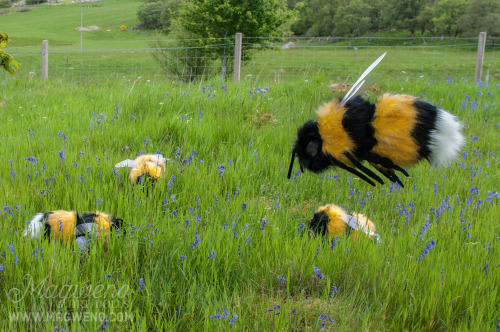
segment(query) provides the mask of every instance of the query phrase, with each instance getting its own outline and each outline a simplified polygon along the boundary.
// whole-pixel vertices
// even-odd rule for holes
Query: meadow
[[[247,80],[237,84],[214,79],[191,84],[150,80],[146,77],[74,81],[61,79],[44,81],[19,77],[0,81],[0,116],[0,182],[2,197],[0,256],[0,328],[20,330],[131,330],[284,331],[323,330],[338,331],[379,330],[400,331],[468,330],[493,331],[500,322],[500,228],[499,159],[500,87],[493,83],[486,87],[461,79],[429,79],[416,76],[405,79],[380,79],[367,97],[373,101],[382,90],[417,95],[456,114],[463,123],[466,140],[461,156],[447,168],[432,168],[424,162],[411,169],[404,188],[387,182],[374,188],[347,172],[332,170],[320,175],[296,172],[289,181],[286,177],[295,130],[314,115],[315,108],[333,97],[325,77],[315,76],[279,84]],[[76,210],[82,212],[101,210],[124,219],[126,233],[93,245],[88,253],[79,253],[75,245],[27,240],[21,235],[28,222],[37,212],[58,209]],[[311,234],[307,225],[317,207],[331,202],[366,215],[375,222],[382,242],[341,237],[333,241]],[[116,162],[157,151],[174,160],[167,165],[167,175],[149,192],[130,185],[126,169],[114,169]],[[53,315],[37,321],[33,314]]]
[[[472,83],[477,41],[417,40],[410,45],[398,45],[388,40],[357,40],[358,50],[347,49],[348,40],[333,44],[298,42],[295,49],[286,50],[276,47],[254,53],[251,61],[244,61],[242,82],[238,84],[208,78],[187,84],[166,77],[151,57],[151,40],[159,38],[154,32],[118,29],[123,24],[129,28],[139,23],[136,14],[142,0],[109,0],[85,5],[69,3],[33,7],[30,13],[11,10],[0,18],[0,29],[13,39],[6,49],[24,66],[15,77],[0,72],[0,199],[0,222],[4,236],[0,240],[0,329],[65,331],[107,330],[310,331],[410,331],[465,330],[491,331],[500,328],[500,224],[500,166],[500,89],[495,48],[486,50],[484,69],[491,69],[489,85]],[[374,188],[349,173],[334,169],[320,175],[296,172],[289,181],[286,176],[297,128],[313,117],[315,108],[334,97],[327,85],[356,77],[383,51],[389,51],[385,60],[377,67],[378,81],[366,97],[373,101],[384,91],[414,94],[457,115],[463,123],[466,140],[460,157],[447,168],[431,168],[425,161],[409,170],[410,178],[402,178],[405,188],[388,182]],[[34,214],[58,209],[75,210],[81,212],[104,211],[125,220],[124,232],[94,244],[88,253],[80,253],[74,244],[28,240],[21,235]],[[346,237],[327,239],[312,234],[307,226],[316,208],[331,202],[366,215],[376,223],[382,242]],[[150,192],[129,183],[126,169],[115,169],[115,163],[146,153],[158,152],[175,161],[168,162],[166,175]],[[50,80],[40,80],[40,46],[42,39],[50,40]],[[103,29],[84,33],[84,52],[79,52],[81,6],[84,14],[84,26],[99,25]]]

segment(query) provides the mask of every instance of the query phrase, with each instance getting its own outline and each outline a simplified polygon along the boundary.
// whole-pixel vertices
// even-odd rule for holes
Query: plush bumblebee
[[[103,212],[87,213],[81,215],[74,211],[57,210],[44,213],[38,213],[30,222],[24,233],[24,237],[30,237],[33,239],[58,239],[66,243],[76,240],[79,250],[87,250],[89,241],[94,239],[107,237],[112,230],[119,230],[123,225],[123,220],[114,217]]]
[[[309,226],[314,232],[324,236],[327,235],[331,238],[338,236],[352,236],[354,241],[358,236],[359,232],[366,234],[370,238],[374,239],[378,242],[380,241],[380,237],[376,232],[375,224],[364,215],[356,213],[349,214],[342,208],[334,204],[329,204],[318,208],[315,212],[312,220],[310,221]]]
[[[295,156],[299,158],[300,167],[302,172],[306,169],[316,173],[324,171],[330,167],[338,167],[348,171],[374,186],[373,179],[382,184],[384,183],[378,175],[361,163],[366,160],[386,178],[403,186],[395,171],[409,176],[405,168],[409,168],[425,158],[432,166],[447,165],[456,158],[464,141],[461,124],[455,116],[416,97],[408,95],[384,94],[374,104],[358,96],[364,83],[366,76],[382,59],[385,54],[374,62],[358,80],[344,98],[326,103],[316,111],[317,117],[315,121],[308,121],[298,130],[288,174],[290,179]]]
[[[129,167],[129,177],[132,184],[141,184],[145,183],[148,179],[154,182],[158,180],[163,174],[166,168],[166,162],[171,160],[164,157],[160,154],[145,154],[138,157],[134,160],[127,159],[115,165],[116,168]]]

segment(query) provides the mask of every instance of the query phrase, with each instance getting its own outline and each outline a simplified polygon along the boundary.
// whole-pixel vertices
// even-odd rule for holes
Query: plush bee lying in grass
[[[88,250],[88,241],[109,236],[112,230],[119,230],[123,225],[123,220],[112,216],[102,212],[89,213],[81,215],[74,211],[57,210],[44,213],[38,213],[30,222],[24,233],[24,237],[30,237],[33,239],[58,239],[66,243],[76,239],[79,250]]]
[[[116,168],[129,167],[129,177],[132,184],[143,184],[148,179],[154,182],[158,180],[163,174],[166,168],[166,162],[171,160],[164,157],[160,154],[145,154],[138,157],[134,160],[127,159],[115,165]]]
[[[406,169],[425,159],[434,166],[447,165],[456,158],[464,141],[461,130],[462,126],[455,116],[416,97],[408,95],[383,94],[374,104],[358,96],[365,81],[366,76],[382,59],[385,53],[369,67],[341,100],[334,100],[321,106],[316,112],[317,116],[316,121],[308,121],[298,130],[288,174],[290,179],[295,156],[298,156],[301,170],[308,169],[316,173],[324,171],[330,167],[338,167],[348,171],[374,186],[373,179],[382,184],[384,183],[380,177],[361,163],[366,160],[386,178],[403,186],[395,171],[408,176]]]
[[[380,238],[376,232],[376,228],[373,222],[363,215],[355,213],[349,214],[342,208],[334,204],[328,204],[330,205],[321,206],[315,211],[313,219],[310,221],[309,226],[313,231],[324,236],[327,235],[331,238],[344,235],[352,236],[353,240],[357,238],[359,231],[365,234],[379,242]]]

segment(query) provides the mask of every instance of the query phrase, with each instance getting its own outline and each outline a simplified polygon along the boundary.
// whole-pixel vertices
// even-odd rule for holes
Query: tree
[[[137,14],[140,21],[143,27],[147,29],[152,29],[163,30],[168,33],[170,28],[172,19],[172,15],[176,15],[181,0],[163,0],[161,1],[147,1],[141,5]]]
[[[337,8],[340,2],[339,0],[306,0],[297,5],[295,8],[297,12],[297,19],[291,26],[291,30],[297,35],[320,36],[332,36],[335,28],[335,20],[333,19]]]
[[[347,4],[338,8],[334,16],[335,26],[334,33],[338,36],[360,36],[367,32],[371,27],[371,20],[369,16],[372,7],[361,0],[352,0]]]
[[[0,67],[2,67],[8,72],[12,75],[14,75],[15,71],[14,67],[19,68],[20,68],[20,66],[13,58],[13,57],[3,50],[3,49],[10,40],[7,34],[8,33],[0,33]]]
[[[443,35],[453,36],[456,37],[461,31],[460,27],[458,24],[459,19],[463,16],[467,8],[469,1],[467,0],[442,0],[437,3],[435,8],[433,17],[432,22],[437,32]]]
[[[431,31],[433,28],[433,21],[434,11],[435,7],[431,4],[427,4],[420,12],[418,16],[417,17],[417,27],[421,32],[421,36],[425,36],[424,35],[426,31]]]
[[[277,36],[277,30],[291,16],[284,0],[190,0],[182,3],[179,9],[177,20],[179,24],[177,39],[185,39],[181,32],[185,31],[197,36],[199,45],[216,45],[228,43],[226,38],[234,36],[237,32],[241,32],[244,36],[257,37],[256,43],[262,45],[273,36]],[[228,52],[226,48],[213,47],[207,50],[221,59],[222,77],[226,76],[228,64]]]
[[[393,0],[388,4],[393,7],[394,20],[397,21],[400,26],[409,30],[411,34],[411,38],[415,36],[415,32],[417,28],[418,22],[418,16],[420,12],[425,6],[429,0]]]
[[[473,36],[478,36],[479,32],[487,32],[489,37],[500,37],[500,0],[472,0],[465,13],[459,20],[458,24],[460,29],[465,32],[466,35]]]

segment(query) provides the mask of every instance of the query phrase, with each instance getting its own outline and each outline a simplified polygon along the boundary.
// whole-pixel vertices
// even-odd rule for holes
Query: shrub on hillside
[[[29,5],[33,5],[47,2],[47,0],[26,0],[26,4]]]

